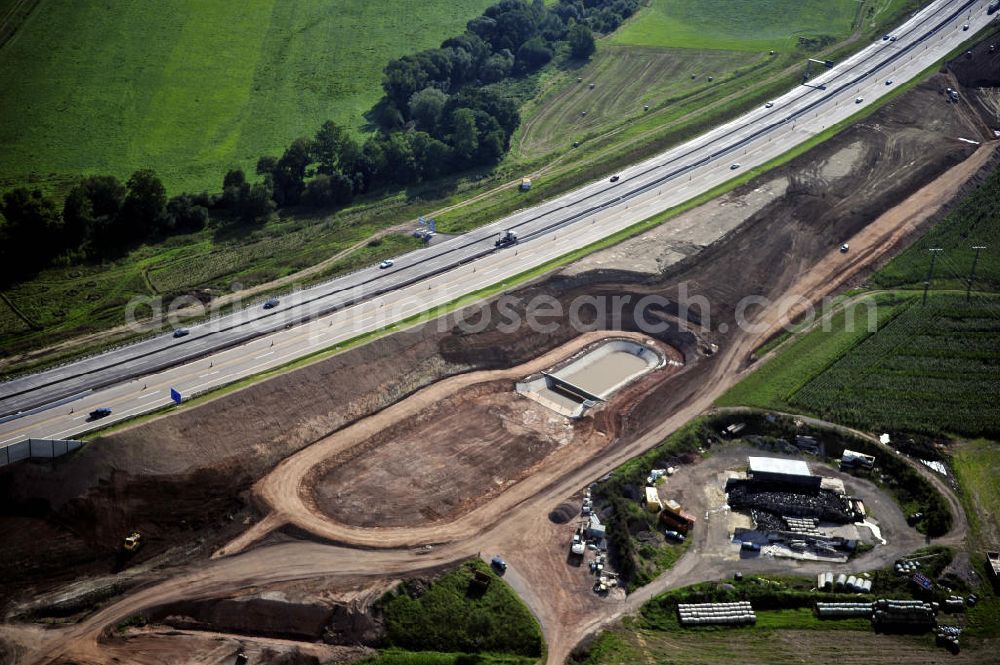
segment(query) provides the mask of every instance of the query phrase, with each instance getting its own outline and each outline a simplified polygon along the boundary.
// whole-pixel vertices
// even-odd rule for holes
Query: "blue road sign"
[[[180,392],[173,388],[170,388],[170,397],[176,404],[180,404],[182,401],[182,396]]]

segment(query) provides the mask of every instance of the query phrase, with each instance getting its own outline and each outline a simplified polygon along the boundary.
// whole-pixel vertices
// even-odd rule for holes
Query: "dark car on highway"
[[[615,182],[619,181],[620,177],[619,175],[615,175],[610,178],[610,182],[614,183]]]
[[[100,407],[90,412],[88,419],[90,421],[94,421],[108,416],[112,414],[112,409],[107,407]]]
[[[189,335],[189,330],[184,328],[180,328],[173,332],[173,338],[180,338]]]
[[[273,298],[266,301],[263,305],[263,309],[268,310],[273,308],[277,306],[280,302],[277,298]]]

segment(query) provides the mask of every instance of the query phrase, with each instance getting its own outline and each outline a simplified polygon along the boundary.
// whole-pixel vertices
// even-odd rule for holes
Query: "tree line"
[[[498,164],[509,148],[510,139],[520,122],[517,100],[502,92],[501,82],[534,73],[561,51],[574,58],[587,59],[595,50],[594,33],[610,33],[637,10],[638,0],[562,0],[547,7],[543,1],[502,0],[468,22],[465,33],[445,40],[440,47],[390,61],[384,70],[383,95],[370,114],[379,131],[360,144],[345,129],[328,120],[313,136],[295,139],[280,156],[261,156],[255,167],[256,182],[250,182],[243,170],[231,170],[223,177],[221,193],[181,194],[168,199],[164,185],[152,170],[137,170],[124,184],[113,176],[97,175],[81,178],[67,194],[62,206],[38,190],[18,188],[0,197],[0,282],[7,284],[25,279],[58,258],[69,263],[115,257],[139,243],[203,229],[211,217],[222,224],[253,224],[266,219],[278,208],[297,206],[325,208],[349,204],[356,196],[379,189],[406,186],[474,168]]]

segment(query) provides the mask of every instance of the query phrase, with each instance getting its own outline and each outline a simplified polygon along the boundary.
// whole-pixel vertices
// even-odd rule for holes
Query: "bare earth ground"
[[[335,520],[354,526],[402,526],[445,521],[512,485],[534,470],[534,466],[558,449],[570,443],[579,455],[587,448],[591,421],[574,422],[513,391],[512,385],[506,382],[481,388],[495,390],[478,396],[461,395],[438,403],[412,421],[384,431],[337,459],[327,460],[322,466],[331,469],[320,476],[314,490],[316,503]],[[411,503],[415,494],[419,503]]]
[[[411,422],[433,412],[445,398],[463,393],[482,385],[504,380],[512,387],[513,380],[544,370],[608,335],[597,331],[580,335],[568,343],[515,368],[471,373],[446,379],[287,458],[255,486],[254,495],[270,512],[266,518],[215,553],[214,557],[227,556],[243,550],[274,529],[288,523],[330,541],[372,547],[414,546],[445,542],[472,535],[488,527],[504,511],[533,495],[541,488],[591,458],[613,440],[619,414],[651,385],[663,381],[678,370],[681,353],[660,343],[659,351],[675,361],[626,387],[593,415],[595,422],[582,424],[581,445],[558,449],[527,475],[526,460],[508,459],[501,468],[476,469],[473,481],[480,475],[511,470],[524,481],[488,490],[480,484],[469,500],[482,496],[476,509],[457,517],[458,511],[451,509],[454,519],[425,527],[414,514],[410,524],[392,519],[386,523],[372,522],[369,528],[340,523],[331,518],[330,508],[338,503],[335,497],[314,492],[313,487],[338,464],[343,454],[352,455],[374,437],[383,437],[400,423]],[[448,447],[463,438],[461,430],[441,439],[424,442],[431,449],[438,449],[438,458],[413,459],[419,472],[439,476],[455,471],[453,458],[449,467]],[[429,498],[423,488],[409,483],[397,483],[396,508],[411,514]],[[393,462],[398,446],[375,446],[361,452],[371,454],[376,466]],[[614,333],[614,337],[630,337],[643,342],[649,338],[636,333]],[[390,489],[376,484],[366,490],[369,496]],[[471,481],[464,486],[474,489],[477,484]],[[360,487],[356,478],[350,484]],[[435,460],[446,466],[435,467]]]
[[[325,590],[431,570],[468,555],[503,552],[511,566],[509,578],[542,623],[551,663],[560,663],[583,636],[631,610],[662,589],[729,574],[731,561],[705,562],[692,550],[671,571],[625,600],[599,599],[581,585],[580,570],[566,565],[567,525],[554,525],[546,515],[589,482],[652,445],[705,408],[738,377],[750,352],[782,322],[782,306],[770,306],[753,313],[762,325],[752,333],[734,326],[734,307],[745,295],[821,297],[863,277],[868,267],[902,245],[992,159],[993,145],[977,149],[956,137],[987,137],[968,109],[944,104],[936,91],[943,81],[938,75],[846,132],[777,170],[769,179],[784,177],[790,183],[784,196],[768,203],[695,257],[684,259],[659,276],[590,273],[555,277],[517,291],[519,297],[547,292],[565,302],[579,294],[677,297],[681,284],[709,299],[710,309],[699,316],[709,329],[690,330],[698,317],[655,335],[685,353],[686,367],[667,380],[647,384],[620,417],[615,438],[599,456],[537,482],[530,476],[490,504],[510,502],[501,513],[471,511],[451,525],[467,520],[462,536],[419,557],[407,549],[355,549],[289,539],[209,562],[207,553],[241,532],[243,519],[227,511],[247,511],[247,490],[278,463],[348,424],[450,374],[517,366],[579,336],[563,321],[554,333],[503,334],[492,328],[473,334],[432,326],[378,341],[308,368],[105,438],[58,465],[21,465],[0,473],[6,547],[20,554],[0,562],[8,615],[26,600],[67,580],[107,571],[114,548],[131,524],[151,533],[150,543],[134,565],[158,562],[138,587],[75,624],[47,630],[20,622],[0,627],[0,638],[13,662],[52,662],[64,653],[80,664],[109,662],[101,631],[142,610],[181,600],[218,599],[280,583],[326,576]],[[865,151],[846,176],[825,178],[820,173],[831,157],[861,140]],[[191,662],[194,637],[162,634],[155,638],[174,647],[177,662]],[[739,564],[745,570],[789,570],[787,562],[759,559]],[[879,566],[892,547],[873,549],[857,567]],[[128,660],[138,653],[113,642],[116,656]],[[620,325],[636,330],[635,312],[627,311]],[[668,306],[652,315],[669,322],[676,311]],[[835,247],[850,240],[851,253],[840,256]],[[699,352],[712,344],[719,352],[705,357]],[[750,183],[735,194],[750,192],[761,185]],[[305,507],[294,519],[315,514]],[[669,222],[683,227],[685,215]],[[375,541],[379,530],[365,529]]]

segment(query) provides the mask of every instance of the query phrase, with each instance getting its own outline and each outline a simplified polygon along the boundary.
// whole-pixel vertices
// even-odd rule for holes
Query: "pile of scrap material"
[[[741,602],[725,603],[679,604],[678,609],[679,620],[682,626],[716,625],[751,625],[756,623],[756,616],[749,601],[739,601]]]
[[[752,483],[744,481],[730,481],[726,489],[730,507],[735,510],[754,510],[773,513],[778,516],[803,517],[812,517],[824,521],[845,524],[853,521],[853,514],[847,511],[843,500],[833,492],[823,490],[813,493],[802,493],[778,490],[759,483]]]

